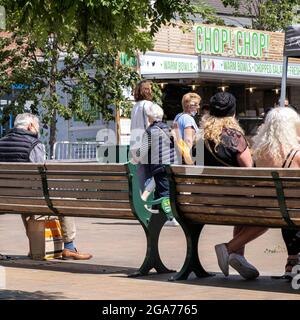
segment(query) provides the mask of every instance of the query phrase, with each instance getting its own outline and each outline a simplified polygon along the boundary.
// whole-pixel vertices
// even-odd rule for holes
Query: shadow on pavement
[[[123,222],[117,221],[119,222],[94,222],[91,224],[98,225],[96,224],[103,225],[126,225],[130,226],[133,225],[131,226],[141,225],[140,223],[136,222],[137,223],[133,222]]]
[[[98,265],[87,263],[81,263],[77,261],[54,260],[48,261],[42,261],[32,260],[25,256],[9,256],[13,259],[9,260],[0,260],[0,266],[15,268],[19,268],[32,269],[53,271],[74,273],[87,274],[107,274],[114,273],[131,274],[137,270],[132,268],[126,267],[122,267],[102,265]]]
[[[286,280],[280,280],[272,279],[271,276],[261,276],[255,280],[248,281],[243,279],[238,275],[231,275],[226,278],[220,273],[215,273],[214,272],[215,276],[204,278],[196,278],[192,273],[188,280],[174,281],[169,281],[172,274],[160,274],[152,273],[147,276],[142,276],[135,279],[150,281],[158,281],[165,282],[167,281],[172,284],[177,285],[183,285],[181,284],[191,285],[213,287],[236,289],[242,290],[261,291],[277,293],[286,293],[300,295],[300,290],[296,290],[292,288],[291,283]],[[125,277],[120,275],[114,275],[114,277]]]
[[[175,286],[184,285],[192,285],[204,287],[213,287],[233,289],[244,290],[291,294],[299,295],[300,291],[292,288],[291,283],[286,280],[276,280],[271,278],[271,276],[262,275],[258,279],[250,281],[243,280],[239,275],[231,275],[226,278],[220,273],[215,273],[215,276],[206,278],[196,278],[194,274],[191,274],[188,280],[180,281],[168,281],[174,273],[158,274],[154,272],[146,276],[142,276],[134,278],[135,280],[162,282],[167,282]],[[13,260],[6,260],[0,261],[0,265],[9,268],[18,268],[42,270],[83,274],[111,274],[112,277],[127,278],[127,276],[137,271],[137,269],[123,266],[118,266],[98,265],[74,261],[70,262],[61,260],[41,261],[32,260],[25,256],[11,256]],[[18,299],[49,299],[53,295],[52,299],[59,299],[64,297],[58,296],[58,293],[46,293],[38,291],[34,293],[18,291],[11,291],[11,295],[6,289],[4,299]],[[2,292],[0,289],[0,299],[2,299]]]
[[[45,292],[41,291],[31,292],[16,290],[0,290],[0,300],[52,300],[67,299],[59,292]]]

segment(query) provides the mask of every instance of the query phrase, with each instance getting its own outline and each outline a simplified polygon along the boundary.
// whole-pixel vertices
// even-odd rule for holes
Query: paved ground
[[[168,281],[169,275],[154,275],[138,278],[128,278],[127,275],[136,270],[142,262],[145,250],[145,240],[143,231],[139,224],[133,221],[98,219],[77,219],[78,234],[77,239],[77,245],[81,251],[88,251],[95,255],[93,259],[87,262],[72,262],[56,260],[48,261],[34,261],[27,259],[28,246],[20,216],[2,215],[0,219],[0,253],[11,255],[16,259],[9,262],[0,261],[6,275],[6,288],[0,291],[0,299],[125,299],[235,299],[300,299],[300,290],[293,290],[290,284],[282,280],[271,280],[270,275],[282,274],[286,256],[285,248],[279,230],[271,230],[266,234],[249,245],[246,254],[248,258],[261,271],[261,277],[254,281],[243,281],[232,269],[230,277],[226,278],[220,274],[213,248],[215,244],[229,240],[233,227],[206,226],[202,236],[199,249],[203,256],[202,263],[207,270],[218,273],[215,277],[203,279],[197,279],[192,275],[188,281],[174,283]],[[178,269],[182,266],[185,253],[185,242],[183,233],[180,227],[164,227],[160,241],[161,256],[169,268]]]

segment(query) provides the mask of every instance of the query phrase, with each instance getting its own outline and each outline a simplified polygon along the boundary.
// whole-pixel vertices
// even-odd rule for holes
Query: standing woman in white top
[[[145,183],[151,176],[148,165],[138,161],[142,160],[138,158],[137,152],[141,146],[143,136],[145,132],[149,125],[148,118],[145,111],[145,107],[152,105],[153,94],[152,89],[152,85],[151,81],[143,80],[137,84],[134,92],[134,96],[136,103],[133,108],[131,114],[131,127],[130,150],[130,158],[136,163],[138,163],[137,173],[139,178],[141,192],[144,192]]]

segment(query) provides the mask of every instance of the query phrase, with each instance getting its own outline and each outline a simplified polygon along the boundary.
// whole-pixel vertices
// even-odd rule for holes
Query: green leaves
[[[212,23],[220,25],[224,25],[224,20],[219,17],[218,16],[215,9],[207,4],[203,1],[201,0],[197,0],[199,1],[194,1],[192,7],[192,14],[195,16],[201,17],[204,21],[204,23]]]
[[[0,39],[0,95],[7,94],[13,95],[12,103],[5,111],[22,112],[26,101],[33,101],[30,107],[34,113],[39,111],[44,123],[50,128],[50,145],[55,142],[56,125],[57,115],[69,119],[74,116],[90,125],[98,118],[100,112],[105,120],[113,119],[112,105],[125,110],[130,110],[130,105],[123,92],[124,88],[133,86],[140,77],[130,66],[120,64],[118,54],[121,50],[133,56],[138,51],[145,51],[151,49],[153,45],[153,36],[160,26],[179,18],[186,22],[188,14],[192,9],[188,0],[75,0],[54,1],[50,0],[0,0],[0,4],[6,8],[7,20],[7,27],[12,37]],[[14,89],[14,84],[23,84],[23,90]]]
[[[300,0],[283,0],[279,1],[271,0],[257,0],[253,1],[229,0],[222,0],[223,4],[226,6],[230,5],[235,9],[237,14],[247,15],[252,18],[253,24],[253,28],[255,29],[271,31],[279,31],[284,30],[287,26],[292,24],[295,18],[296,13],[294,9],[298,5],[300,4]]]
[[[186,21],[188,12],[191,11],[190,1],[186,0],[158,0],[154,1],[144,0],[114,0],[110,1],[98,0],[66,0],[62,1],[42,0],[23,1],[7,0],[1,0],[0,3],[6,7],[8,27],[12,30],[16,28],[21,29],[28,34],[40,45],[48,41],[49,34],[55,33],[58,39],[58,43],[62,44],[74,38],[81,39],[87,46],[89,42],[94,42],[102,46],[102,50],[108,44],[115,42],[123,46],[123,48],[139,49],[139,34],[143,29],[148,31],[151,36],[157,31],[160,26],[178,17]],[[128,37],[130,40],[130,47],[126,46]]]

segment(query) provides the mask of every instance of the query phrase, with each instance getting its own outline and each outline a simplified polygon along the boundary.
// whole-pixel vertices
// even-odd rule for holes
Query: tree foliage
[[[280,31],[285,29],[288,25],[293,24],[296,13],[297,6],[300,5],[300,0],[255,0],[251,1],[239,0],[222,0],[223,4],[226,6],[230,5],[234,8],[237,14],[241,15],[245,15],[251,17],[253,22],[253,28],[255,29],[271,31]]]
[[[95,119],[92,112],[87,111],[85,105],[89,105],[91,109],[102,113],[107,120],[113,116],[109,106],[114,105],[120,107],[127,103],[123,93],[123,88],[131,85],[138,79],[138,74],[129,66],[119,63],[119,52],[124,51],[133,55],[137,50],[144,51],[151,49],[153,36],[163,24],[172,23],[177,17],[187,22],[187,15],[191,10],[190,1],[172,0],[66,0],[62,1],[44,0],[0,0],[0,5],[5,6],[7,17],[7,29],[10,33],[8,37],[0,37],[0,94],[14,94],[11,106],[11,110],[15,113],[23,111],[25,101],[32,101],[31,110],[38,113],[41,108],[41,113],[44,123],[48,125],[50,130],[50,155],[56,138],[56,123],[58,115],[68,119],[74,116],[88,124],[92,123]],[[14,95],[16,84],[21,84],[23,89]],[[69,103],[64,102],[66,95]]]
[[[213,7],[208,4],[203,0],[193,0],[192,3],[192,10],[195,15],[203,19],[203,23],[212,24],[223,25],[224,23],[223,19],[219,18],[216,11]]]

